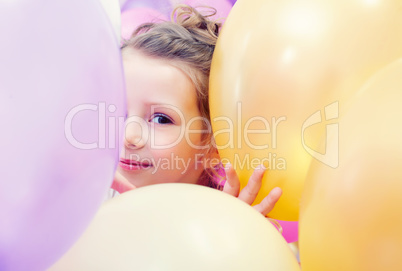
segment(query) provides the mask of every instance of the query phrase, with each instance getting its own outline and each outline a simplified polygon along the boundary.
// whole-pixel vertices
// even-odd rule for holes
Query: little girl
[[[209,76],[212,56],[218,35],[220,24],[207,19],[215,14],[203,15],[190,6],[178,5],[172,13],[172,22],[150,23],[144,24],[137,29],[129,40],[125,41],[122,47],[122,53],[127,93],[127,117],[124,144],[114,182],[112,187],[120,193],[142,186],[161,183],[187,183],[203,185],[221,189],[225,192],[235,196],[249,204],[253,202],[260,188],[265,169],[261,167],[255,170],[246,187],[239,193],[240,184],[232,165],[225,166],[224,174],[220,174],[220,165],[218,153],[214,144],[210,123],[208,96]],[[260,203],[254,207],[264,215],[271,211],[281,194],[281,190],[276,188]],[[220,184],[221,175],[226,175],[226,181],[222,188]]]

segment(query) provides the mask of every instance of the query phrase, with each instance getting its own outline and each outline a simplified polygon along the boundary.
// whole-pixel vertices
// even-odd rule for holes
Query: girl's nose
[[[142,119],[137,117],[129,117],[126,121],[125,128],[125,132],[124,139],[125,147],[131,149],[138,149],[143,147],[147,144],[148,140],[148,126],[146,122]]]

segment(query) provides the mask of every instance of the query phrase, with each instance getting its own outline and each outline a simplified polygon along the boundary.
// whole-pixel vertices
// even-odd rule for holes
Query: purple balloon
[[[119,131],[117,123],[125,113],[124,98],[124,81],[119,46],[104,10],[97,0],[52,0],[16,0],[0,2],[0,31],[2,38],[0,53],[0,110],[1,122],[0,145],[0,270],[44,270],[57,260],[78,238],[92,218],[103,200],[112,182],[119,151]]]
[[[170,1],[168,0],[126,0],[122,6],[121,7],[121,12],[135,8],[140,8],[145,7],[150,8],[156,10],[161,13],[170,18],[170,14],[172,10],[172,6]]]

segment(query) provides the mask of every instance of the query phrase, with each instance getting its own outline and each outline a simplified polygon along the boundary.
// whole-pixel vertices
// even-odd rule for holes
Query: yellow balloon
[[[359,91],[351,108],[339,121],[339,137],[335,131],[331,134],[332,140],[325,143],[330,145],[339,143],[339,168],[333,169],[318,162],[313,162],[306,183],[301,204],[299,238],[301,262],[303,270],[312,271],[347,271],[402,270],[402,168],[402,125],[402,58],[381,70]]]
[[[269,216],[282,220],[298,220],[299,205],[304,183],[312,157],[325,161],[326,148],[318,148],[319,139],[326,134],[325,122],[337,117],[344,109],[350,96],[372,75],[381,67],[402,56],[402,4],[399,0],[237,0],[220,34],[213,59],[210,83],[210,101],[212,124],[220,154],[224,161],[230,161],[237,170],[244,188],[255,166],[263,162],[268,168],[261,191],[254,204],[259,203],[273,187],[279,186],[285,192]]]
[[[120,270],[162,270],[166,271],[211,270],[221,271],[226,270],[255,270],[300,271],[299,264],[284,239],[272,224],[258,212],[243,202],[220,191],[197,185],[171,183],[144,187],[127,192],[112,199],[102,207],[85,233],[67,254],[49,270],[88,270],[101,271]]]

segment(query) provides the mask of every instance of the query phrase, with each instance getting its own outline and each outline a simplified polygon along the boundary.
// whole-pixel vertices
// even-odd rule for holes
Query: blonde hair
[[[204,123],[206,129],[210,130],[209,94],[209,77],[212,58],[219,32],[221,24],[215,21],[208,19],[216,14],[216,9],[208,7],[210,14],[202,14],[194,8],[187,5],[179,5],[172,11],[171,22],[148,23],[142,24],[135,30],[130,38],[123,42],[122,49],[127,48],[132,48],[138,50],[146,55],[153,57],[171,60],[170,64],[182,70],[192,81],[196,89],[198,108],[201,115],[209,123]],[[204,170],[200,178],[200,183],[212,187],[219,188],[218,184],[212,180],[212,177],[221,176],[213,167],[211,170]],[[203,137],[203,143],[210,146],[206,154],[207,155],[217,152],[213,142],[212,132]]]

